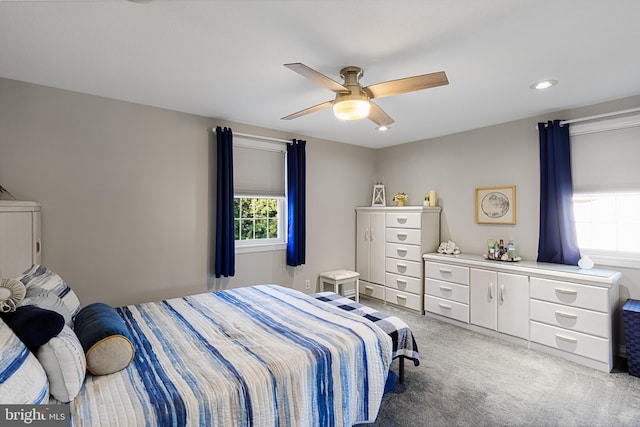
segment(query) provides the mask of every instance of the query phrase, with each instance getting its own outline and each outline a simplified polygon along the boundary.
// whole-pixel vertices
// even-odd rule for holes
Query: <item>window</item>
[[[282,214],[284,203],[284,198],[272,197],[272,198],[241,196],[234,197],[234,212],[235,222],[234,226],[236,245],[240,247],[250,245],[263,245],[284,244],[284,229],[282,219]]]
[[[608,193],[586,194],[574,194],[574,210],[578,243],[582,253],[596,259],[601,263],[609,265],[624,266],[629,263],[636,264],[640,259],[640,217],[638,213],[640,209],[640,193]]]
[[[573,187],[574,191],[574,210],[578,243],[582,255],[589,255],[597,264],[619,267],[638,268],[640,257],[640,176],[637,170],[637,160],[640,156],[640,114],[630,114],[570,125]]]
[[[234,137],[234,205],[236,253],[272,250],[286,250],[286,192],[285,187],[286,165],[285,161],[286,145],[254,138],[241,137]]]

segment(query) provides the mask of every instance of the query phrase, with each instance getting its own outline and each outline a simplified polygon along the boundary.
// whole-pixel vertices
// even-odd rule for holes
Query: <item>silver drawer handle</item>
[[[555,288],[556,292],[571,295],[577,295],[577,290],[566,289],[560,288]]]
[[[365,286],[365,289],[369,291],[373,291],[374,289],[373,287],[369,286]]]
[[[439,269],[440,273],[447,274],[451,274],[452,272],[452,270],[443,268],[441,268]]]
[[[574,338],[573,338],[558,334],[555,334],[556,337],[561,340],[572,343],[577,343],[578,340]]]
[[[405,254],[409,251],[405,248],[397,248],[397,253],[400,255],[404,255],[402,254],[407,255]]]
[[[397,217],[397,222],[402,224],[406,223],[407,219],[407,217]]]
[[[397,282],[398,284],[402,284],[406,285],[407,283],[407,281],[406,280],[398,279],[397,278]]]
[[[577,319],[578,316],[575,314],[567,313],[559,311],[555,311],[556,314],[560,316],[572,319]]]
[[[397,268],[400,269],[407,269],[407,265],[405,264],[397,263]]]
[[[451,310],[452,308],[451,306],[444,304],[440,303],[438,304],[440,308],[445,309]]]
[[[397,298],[400,299],[406,300],[407,298],[406,296],[400,295],[396,295]]]
[[[439,289],[443,291],[452,291],[452,288],[444,286],[439,286]]]
[[[407,233],[400,233],[398,232],[397,234],[398,238],[402,240],[407,238]]]

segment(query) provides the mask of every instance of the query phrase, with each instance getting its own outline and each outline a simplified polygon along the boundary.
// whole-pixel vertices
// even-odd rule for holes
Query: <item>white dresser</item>
[[[427,314],[458,325],[524,345],[530,348],[549,353],[610,373],[613,367],[615,348],[614,318],[619,302],[618,282],[622,274],[616,271],[599,269],[585,270],[572,266],[521,261],[516,263],[489,261],[480,256],[466,255],[455,256],[430,253],[423,256],[425,267],[425,309]]]
[[[414,311],[423,313],[423,268],[422,255],[426,252],[434,251],[439,246],[440,214],[440,207],[406,206],[408,207],[368,207],[356,208],[357,225],[356,268],[361,275],[360,294],[371,297]]]
[[[37,202],[0,200],[0,277],[9,278],[18,276],[34,264],[40,263],[41,253],[41,231],[40,206]]]

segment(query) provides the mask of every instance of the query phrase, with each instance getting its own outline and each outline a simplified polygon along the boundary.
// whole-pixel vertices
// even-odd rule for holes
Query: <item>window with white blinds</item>
[[[273,142],[234,135],[234,228],[236,244],[236,253],[274,250],[282,250],[286,248],[286,144]]]
[[[234,191],[236,195],[266,196],[273,197],[285,197],[285,160],[286,148],[285,144],[255,140],[243,137],[234,136]]]
[[[637,268],[640,257],[640,171],[637,164],[640,159],[640,114],[583,124],[574,124],[570,126],[571,141],[572,173],[574,192],[574,209],[578,242],[582,254],[590,256],[598,263],[612,266]]]
[[[576,193],[640,191],[640,114],[626,117],[604,120],[595,123],[577,124],[570,124],[573,187]]]

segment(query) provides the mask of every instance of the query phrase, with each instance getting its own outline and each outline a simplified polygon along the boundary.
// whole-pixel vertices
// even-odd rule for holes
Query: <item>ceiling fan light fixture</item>
[[[345,99],[334,103],[333,108],[333,112],[336,118],[347,121],[354,120],[359,120],[368,117],[371,106],[368,99]]]

